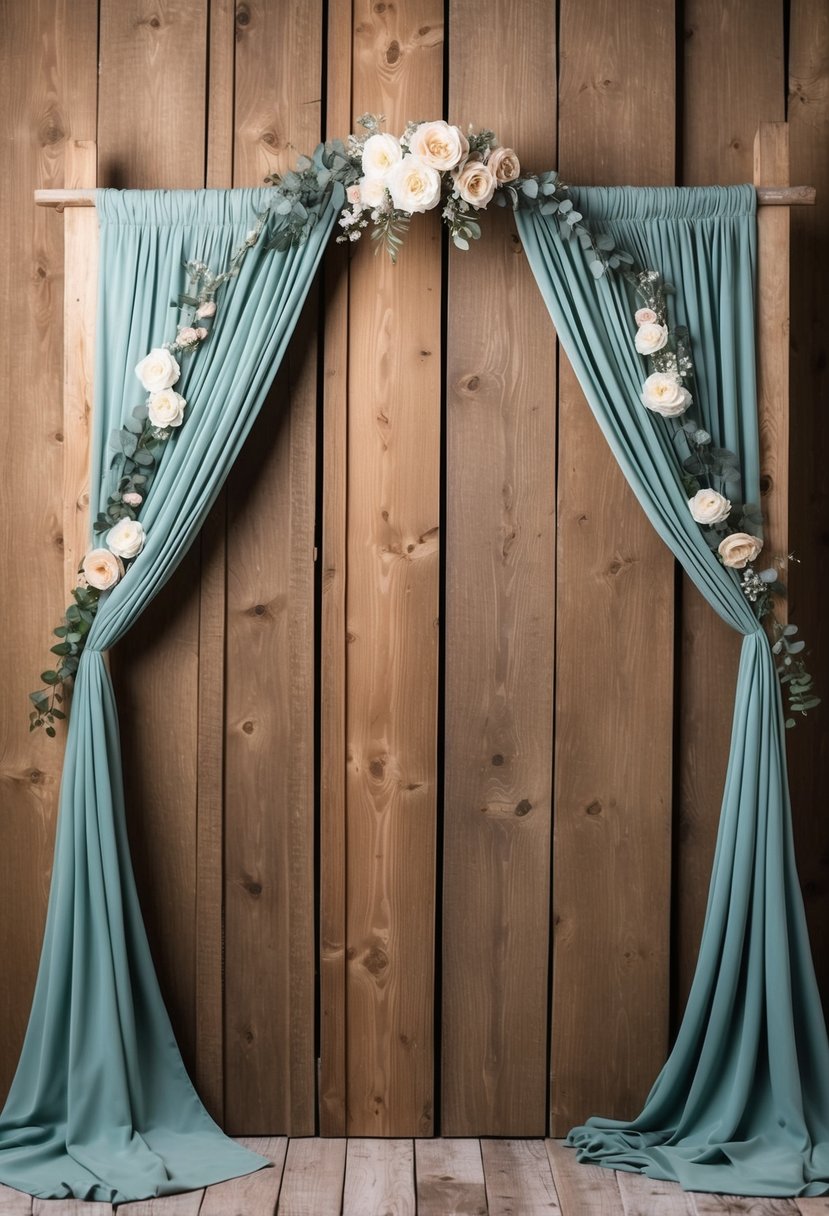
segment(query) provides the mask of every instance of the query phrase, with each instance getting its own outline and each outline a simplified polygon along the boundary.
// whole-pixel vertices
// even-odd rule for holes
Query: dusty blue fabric
[[[41,1198],[78,1197],[119,1203],[192,1189],[258,1169],[267,1162],[224,1136],[203,1107],[185,1071],[160,994],[141,917],[127,843],[117,712],[103,653],[123,636],[176,568],[209,511],[261,406],[291,336],[341,201],[338,188],[307,243],[286,252],[266,252],[263,240],[247,255],[238,278],[220,289],[214,332],[195,355],[183,356],[179,391],[189,400],[187,423],[168,446],[141,513],[148,542],[122,582],[102,599],[75,681],[62,784],[54,866],[43,949],[29,1025],[15,1079],[0,1121],[0,1181]],[[92,480],[101,505],[110,489],[106,437],[147,397],[133,371],[142,355],[174,337],[176,315],[169,304],[184,288],[182,261],[199,258],[220,271],[266,205],[267,190],[98,193],[101,250]]]
[[[638,398],[648,367],[635,350],[632,292],[619,275],[593,281],[580,246],[561,241],[554,222],[534,212],[521,212],[517,226],[556,329],[598,423],[651,522],[716,612],[743,636],[730,753],[709,897],[696,973],[676,1043],[640,1114],[629,1123],[594,1117],[568,1136],[581,1160],[679,1182],[687,1190],[771,1196],[807,1196],[829,1193],[829,1048],[814,974],[793,850],[781,698],[770,647],[739,587],[738,577],[718,563],[689,512],[670,426],[644,409]],[[759,452],[754,341],[755,193],[750,187],[700,189],[591,188],[573,191],[575,205],[594,229],[611,231],[644,267],[657,269],[676,287],[675,320],[690,329],[698,383],[697,416],[718,444],[740,452],[748,501],[759,501]],[[715,696],[717,672],[708,673]]]

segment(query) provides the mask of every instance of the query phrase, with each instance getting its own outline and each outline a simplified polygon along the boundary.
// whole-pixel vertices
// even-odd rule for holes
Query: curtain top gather
[[[734,186],[637,187],[625,186],[569,186],[569,193],[576,205],[593,220],[623,220],[630,221],[687,220],[695,222],[751,216],[756,213],[757,195],[754,186],[746,184]]]
[[[100,223],[118,226],[136,226],[208,225],[212,228],[227,226],[237,226],[267,209],[273,201],[273,187],[264,186],[249,188],[181,190],[133,190],[99,189],[95,192],[96,208]]]

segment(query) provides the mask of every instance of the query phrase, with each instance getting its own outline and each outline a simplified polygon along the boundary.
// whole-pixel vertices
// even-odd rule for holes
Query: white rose
[[[733,568],[742,569],[758,556],[763,547],[763,541],[749,534],[737,532],[726,536],[719,544],[718,551],[725,566]]]
[[[172,389],[167,389],[160,392],[152,394],[148,402],[148,412],[149,418],[153,425],[160,428],[175,427],[181,426],[184,420],[186,401],[183,397]]]
[[[722,522],[728,518],[732,508],[731,502],[721,494],[711,489],[705,488],[698,491],[688,502],[691,513],[695,521],[703,525],[712,525]]]
[[[157,392],[172,387],[178,380],[180,376],[180,366],[169,350],[162,348],[155,348],[136,365],[135,372],[145,389],[149,392]]]
[[[118,557],[126,559],[131,559],[138,555],[144,547],[145,539],[145,533],[142,524],[136,520],[125,518],[118,521],[108,532],[105,539],[109,550]]]
[[[488,158],[487,165],[499,184],[512,181],[518,178],[520,174],[520,163],[515,152],[510,148],[499,146],[492,150]]]
[[[359,193],[359,200],[363,206],[375,209],[384,205],[386,200],[386,186],[384,180],[380,178],[372,178],[362,177],[358,183]]]
[[[395,208],[410,213],[423,212],[433,208],[439,203],[441,194],[441,180],[437,171],[426,164],[417,157],[411,155],[406,157],[392,168],[386,180],[386,185],[390,191]]]
[[[441,172],[455,168],[469,153],[469,141],[456,126],[451,126],[443,121],[438,121],[422,123],[417,127],[409,141],[409,149],[411,154],[420,158],[424,163]]]
[[[371,178],[384,178],[395,164],[400,162],[403,154],[399,141],[391,134],[379,133],[369,137],[363,146],[362,157],[362,167],[364,176]]]
[[[643,355],[651,355],[657,352],[667,344],[668,338],[667,327],[654,322],[647,322],[639,326],[635,339],[636,350]]]
[[[665,417],[675,417],[685,412],[692,401],[691,395],[679,382],[675,377],[666,373],[654,373],[646,379],[641,396],[642,403],[649,409]]]
[[[495,176],[488,166],[478,161],[468,161],[455,177],[455,189],[462,199],[477,208],[484,208],[492,198],[497,184]]]
[[[637,326],[642,326],[646,324],[653,324],[658,323],[658,317],[655,311],[649,308],[641,308],[635,312],[635,319]]]
[[[124,574],[124,567],[119,557],[105,548],[98,548],[92,550],[85,555],[82,565],[84,584],[79,580],[79,586],[86,585],[102,591],[108,590],[116,584]]]

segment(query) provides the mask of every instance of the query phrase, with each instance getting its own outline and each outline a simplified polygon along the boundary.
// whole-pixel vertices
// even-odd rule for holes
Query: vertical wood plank
[[[312,294],[274,388],[228,481],[225,890],[226,1125],[231,1131],[284,1131],[302,1136],[314,1132],[314,806],[313,679],[316,386],[315,298]],[[270,170],[291,165],[299,152],[313,149],[320,136],[322,4],[264,0],[236,5],[235,185],[257,185]]]
[[[367,1140],[356,1138],[348,1141],[343,1203],[343,1216],[415,1216],[416,1206],[414,1175],[413,1145],[411,1141],[395,1140]]]
[[[480,1145],[477,1139],[420,1139],[415,1142],[417,1208],[418,1216],[487,1216],[486,1191]]]
[[[560,366],[556,682],[556,797],[553,889],[552,1132],[560,1135],[592,1113],[629,1118],[637,1113],[667,1053],[668,1014],[673,632],[673,561],[639,509],[584,402],[571,368],[562,354]],[[622,8],[605,0],[562,0],[560,29],[559,164],[565,180],[587,183],[671,183],[674,164],[674,7],[671,0]]]
[[[290,1140],[280,1193],[278,1210],[279,1216],[340,1216],[344,1183],[346,1152],[346,1141],[342,1139],[328,1139],[311,1138]]]
[[[40,951],[52,860],[63,739],[28,734],[28,695],[48,661],[51,632],[65,608],[63,528],[64,422],[61,403],[64,246],[63,217],[33,206],[32,189],[64,186],[68,146],[76,141],[94,140],[97,87],[95,64],[97,5],[91,0],[64,7],[42,0],[34,4],[5,4],[0,52],[0,107],[4,116],[0,137],[4,168],[0,178],[0,252],[7,277],[0,298],[0,352],[5,372],[1,473],[0,555],[7,591],[3,631],[4,694],[0,708],[0,787],[4,812],[0,818],[0,963],[5,980],[0,987],[0,1103],[13,1077],[28,1019]]]
[[[346,624],[347,540],[349,289],[347,250],[333,243],[324,262],[325,329],[323,399],[322,599],[321,614],[320,900],[320,1025],[319,1126],[323,1136],[343,1136],[346,1131],[346,784]],[[329,138],[344,136],[351,124],[352,0],[330,0],[328,7],[328,106],[326,119]]]
[[[348,1124],[351,1135],[429,1135],[433,1124],[433,985],[435,862],[437,645],[440,424],[440,228],[437,215],[416,216],[398,266],[362,247],[352,261],[350,287],[348,483],[347,833],[347,944]],[[442,70],[442,5],[435,0],[410,0],[403,6],[360,0],[354,6],[354,114],[378,109],[387,116],[387,129],[399,133],[412,116],[440,113]]]
[[[122,738],[130,842],[144,918],[161,987],[187,1068],[194,1071],[196,1011],[195,985],[196,933],[200,551],[194,545],[161,595],[156,598],[112,654],[112,668],[122,723],[130,723]],[[204,186],[207,41],[207,0],[166,0],[162,5],[149,0],[102,0],[100,41],[99,184],[133,188],[198,188]],[[148,763],[151,756],[164,756],[164,763]]]
[[[556,1216],[565,1216],[559,1202],[544,1144],[541,1140],[505,1140],[482,1140],[481,1146],[487,1194],[489,1216]]]
[[[829,479],[826,475],[826,403],[829,399],[829,334],[826,323],[826,285],[829,280],[829,67],[829,7],[821,0],[795,0],[790,10],[788,122],[791,136],[792,180],[816,186],[816,206],[794,208],[791,215],[791,396],[795,421],[791,431],[790,545],[800,561],[789,569],[789,608],[809,646],[808,664],[824,703],[788,733],[789,767],[797,855],[815,963],[825,1009],[829,1009],[829,819],[814,812],[825,800],[825,775],[829,769],[829,647],[826,634],[825,589],[829,584]]]
[[[683,576],[680,606],[681,623],[679,664],[675,858],[673,995],[675,1019],[681,1017],[693,975],[703,922],[729,748],[733,699],[741,639],[713,612],[687,577]],[[752,180],[754,135],[759,121],[783,118],[783,13],[779,0],[728,0],[713,6],[702,0],[688,0],[684,7],[682,96],[680,100],[683,135],[681,172],[683,184],[734,184]],[[710,673],[716,671],[720,695],[712,708]]]
[[[445,844],[443,883],[443,1131],[449,1135],[541,1135],[545,1132],[550,871],[555,505],[555,341],[548,315],[507,214],[493,209],[484,217],[482,247],[450,254],[448,328]],[[524,5],[520,23],[507,0],[489,4],[485,22],[475,0],[455,0],[450,9],[450,115],[464,130],[469,119],[494,130],[504,144],[517,148],[528,171],[555,165],[555,107],[548,85],[555,72],[555,12],[544,0]],[[527,83],[516,111],[514,80]]]

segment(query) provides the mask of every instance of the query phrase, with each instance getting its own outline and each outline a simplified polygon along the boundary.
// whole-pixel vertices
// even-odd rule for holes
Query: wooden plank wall
[[[609,458],[550,327],[507,214],[487,215],[482,245],[467,256],[443,249],[435,216],[416,222],[397,269],[364,247],[334,250],[254,437],[184,567],[112,659],[124,732],[131,836],[152,949],[184,1057],[213,1113],[234,1133],[410,1136],[559,1134],[590,1113],[633,1115],[662,1061],[694,971],[727,746],[735,642],[680,579]],[[98,184],[139,187],[252,185],[327,134],[344,134],[362,110],[385,111],[391,130],[427,114],[492,125],[532,169],[558,164],[567,181],[697,184],[751,180],[753,132],[760,121],[790,119],[793,180],[818,186],[819,206],[793,213],[792,471],[793,614],[814,646],[813,666],[829,699],[829,657],[817,588],[829,562],[825,453],[826,339],[821,313],[829,264],[829,22],[823,0],[633,0],[527,1],[518,23],[508,0],[289,0],[2,0],[5,173],[0,187],[7,280],[0,329],[10,384],[26,383],[26,404],[5,392],[2,542],[5,694],[0,712],[0,1092],[10,1083],[29,1009],[47,893],[62,745],[27,736],[25,702],[61,606],[64,520],[61,390],[63,219],[30,206],[32,188],[69,182],[78,141],[96,141]],[[821,814],[829,732],[818,716],[790,740],[796,832],[821,984],[829,996],[829,827]]]

